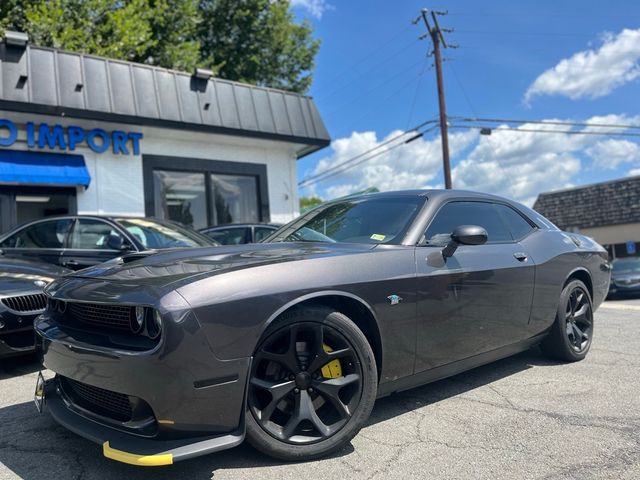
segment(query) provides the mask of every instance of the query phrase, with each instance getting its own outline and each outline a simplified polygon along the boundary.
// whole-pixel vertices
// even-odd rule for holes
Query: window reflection
[[[203,173],[192,173],[155,170],[154,175],[155,215],[160,218],[173,220],[196,229],[205,228],[207,223],[205,177]]]
[[[213,225],[232,223],[236,223],[255,222],[259,221],[258,206],[258,199],[256,177],[252,176],[246,176],[215,174],[211,174],[213,210]]]

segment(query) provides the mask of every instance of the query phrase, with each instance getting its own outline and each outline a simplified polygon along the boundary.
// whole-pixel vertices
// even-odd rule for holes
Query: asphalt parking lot
[[[535,350],[423,387],[378,401],[368,424],[347,448],[330,458],[307,464],[284,464],[268,459],[247,446],[162,468],[142,469],[114,462],[102,457],[100,448],[56,425],[47,414],[38,415],[31,399],[39,365],[31,358],[0,361],[0,479],[126,479],[141,478],[204,479],[361,478],[365,479],[452,478],[506,478],[640,479],[640,300],[608,302],[596,314],[596,332],[591,352],[585,361],[571,365],[548,362]]]

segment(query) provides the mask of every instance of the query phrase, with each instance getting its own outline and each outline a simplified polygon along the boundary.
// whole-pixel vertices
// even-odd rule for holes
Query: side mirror
[[[107,245],[110,249],[122,251],[129,250],[130,248],[129,244],[125,242],[122,236],[118,235],[109,235],[107,241]]]
[[[460,244],[461,245],[481,245],[487,242],[488,235],[485,229],[479,226],[471,225],[463,225],[457,227],[451,235],[451,240],[442,251],[443,256],[445,259],[452,256]]]

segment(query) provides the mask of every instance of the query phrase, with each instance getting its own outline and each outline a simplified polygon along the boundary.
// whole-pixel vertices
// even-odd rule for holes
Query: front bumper
[[[33,322],[36,315],[16,315],[8,311],[0,312],[0,322],[2,326],[0,329],[0,358],[31,353],[35,350],[35,336],[33,332]]]
[[[198,437],[169,440],[161,440],[149,438],[142,438],[118,431],[83,417],[75,413],[67,403],[63,394],[59,388],[56,378],[46,382],[44,392],[45,396],[46,408],[57,422],[73,432],[85,438],[102,446],[104,456],[114,460],[138,466],[155,466],[168,465],[178,461],[234,447],[243,442],[244,438],[244,428],[240,427],[234,431],[226,434],[203,437]]]
[[[157,347],[149,351],[120,351],[88,343],[84,337],[58,325],[44,314],[36,323],[35,328],[44,365],[58,375],[46,384],[45,393],[47,408],[59,423],[80,435],[102,445],[104,455],[115,460],[136,465],[160,465],[232,447],[242,442],[244,437],[244,411],[247,377],[251,358],[245,358],[223,361],[214,356],[193,315],[188,313],[175,322],[168,318],[163,333],[163,339]],[[89,411],[69,397],[62,386],[62,379],[70,379],[88,386],[143,400],[152,412],[145,422],[116,420],[103,412]]]

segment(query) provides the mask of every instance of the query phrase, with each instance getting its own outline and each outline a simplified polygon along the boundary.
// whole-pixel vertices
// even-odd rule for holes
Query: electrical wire
[[[518,128],[501,126],[497,127],[486,125],[451,125],[450,128],[462,128],[482,130],[510,131],[525,133],[536,133],[557,134],[580,135],[612,136],[640,137],[640,133],[620,132],[589,131],[571,130],[550,130],[527,128]]]
[[[374,91],[390,83],[416,67],[418,65],[422,63],[422,60],[410,64],[407,68],[402,70],[398,71],[393,75],[382,82],[365,91],[361,94],[353,98],[346,102],[342,103],[336,108],[330,112],[325,115],[330,118],[335,114],[339,112],[346,107],[351,105],[355,102],[368,95]]]
[[[380,51],[397,39],[403,34],[411,28],[411,25],[407,25],[395,34],[392,37],[377,45],[377,47],[364,56],[354,63],[350,63],[348,67],[342,70],[337,74],[332,77],[328,80],[329,83],[333,83],[333,81],[343,77],[344,73],[352,71],[356,67],[367,61],[371,57],[379,55]],[[413,41],[410,43],[414,43]]]
[[[438,120],[430,120],[423,123],[411,130],[406,131],[376,146],[322,172],[305,178],[298,183],[298,187],[307,187],[313,184],[321,182],[372,159],[384,154],[392,151],[406,144],[405,140],[402,142],[370,155],[368,154],[406,136],[411,133],[416,133],[421,128],[431,123],[436,123]],[[434,125],[421,133],[424,134],[438,128],[438,125]],[[414,140],[413,136],[410,140]]]
[[[584,127],[613,128],[636,129],[640,129],[640,125],[636,124],[616,124],[594,123],[582,122],[547,120],[525,119],[486,118],[476,117],[449,116],[448,118],[451,120],[466,122],[504,123],[532,124],[551,125],[565,126]]]

